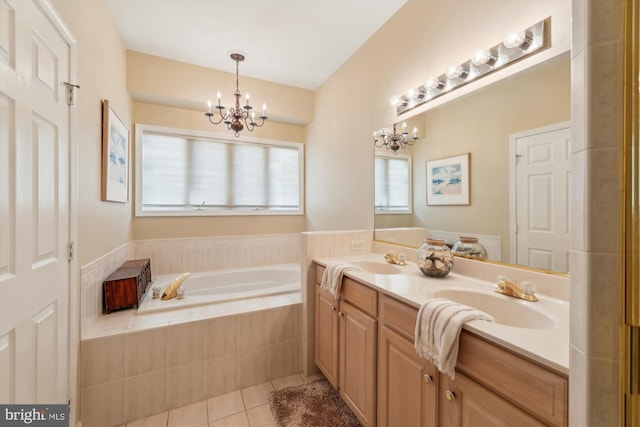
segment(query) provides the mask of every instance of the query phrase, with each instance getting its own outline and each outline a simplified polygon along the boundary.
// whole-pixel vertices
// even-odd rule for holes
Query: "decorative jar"
[[[482,260],[487,259],[487,252],[485,248],[482,244],[478,242],[478,238],[475,237],[461,236],[457,242],[453,246],[452,251],[454,255],[465,257],[467,258],[478,259]]]
[[[417,250],[417,264],[422,273],[431,277],[444,277],[452,270],[454,258],[452,252],[446,244],[444,240],[427,239],[425,243]]]

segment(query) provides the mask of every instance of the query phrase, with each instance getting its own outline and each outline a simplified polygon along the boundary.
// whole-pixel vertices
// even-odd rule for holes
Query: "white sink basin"
[[[554,322],[552,318],[532,307],[537,302],[528,302],[511,297],[495,293],[477,292],[477,291],[457,289],[434,291],[432,295],[435,298],[445,298],[480,310],[490,315],[494,318],[496,323],[508,326],[532,329],[548,329],[554,327]]]
[[[384,262],[366,261],[354,261],[348,263],[358,267],[364,272],[374,274],[384,274],[388,275],[401,273],[401,270],[397,267],[388,263]]]

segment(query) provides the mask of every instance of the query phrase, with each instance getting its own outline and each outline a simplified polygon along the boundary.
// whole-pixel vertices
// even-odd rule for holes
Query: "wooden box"
[[[114,310],[132,307],[137,307],[142,299],[151,281],[150,259],[140,259],[127,261],[107,278],[103,283],[103,292],[104,312],[109,313]]]

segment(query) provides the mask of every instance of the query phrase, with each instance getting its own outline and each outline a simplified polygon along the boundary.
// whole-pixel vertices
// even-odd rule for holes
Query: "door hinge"
[[[74,259],[74,243],[72,240],[68,245],[68,261],[73,261]]]
[[[73,84],[66,82],[64,82],[65,87],[66,85],[67,91],[67,102],[69,106],[74,105],[74,91],[77,87],[79,90],[80,86],[78,85]]]

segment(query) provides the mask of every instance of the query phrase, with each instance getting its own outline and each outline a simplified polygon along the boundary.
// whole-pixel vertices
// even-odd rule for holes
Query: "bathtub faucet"
[[[161,300],[167,300],[172,299],[177,297],[178,293],[178,289],[182,286],[183,282],[189,277],[190,277],[191,273],[187,272],[182,274],[169,285],[165,290],[162,295]]]

